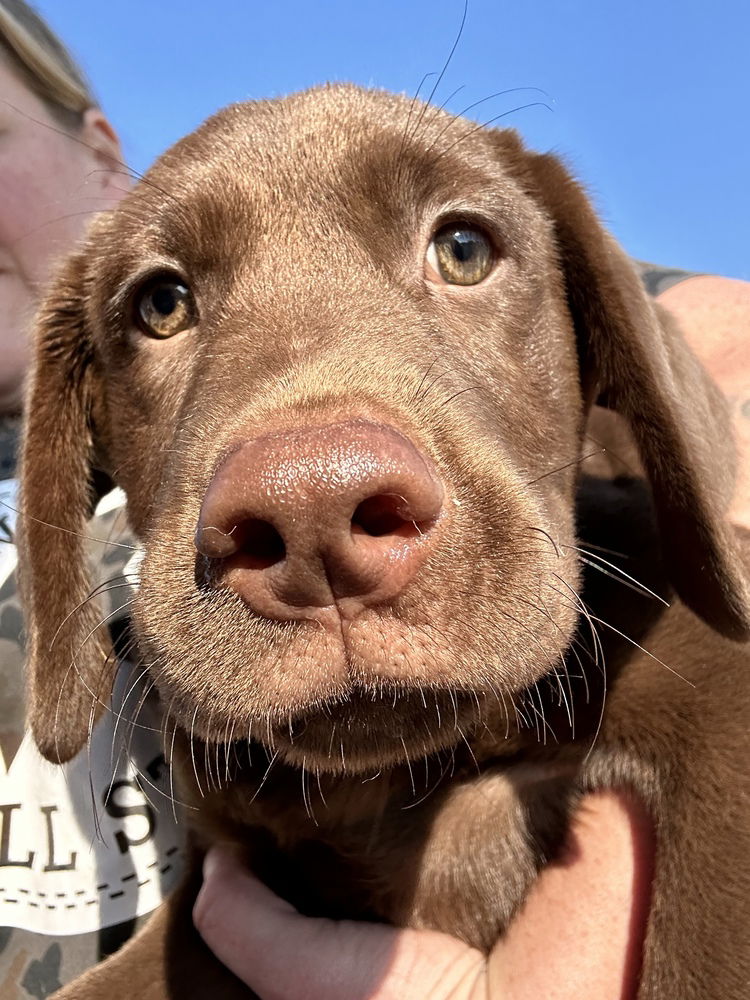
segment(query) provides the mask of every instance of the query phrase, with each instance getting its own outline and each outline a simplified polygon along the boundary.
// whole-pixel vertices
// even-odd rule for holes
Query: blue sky
[[[750,92],[750,2],[746,0],[624,0],[471,0],[461,41],[435,97],[438,104],[463,87],[446,105],[454,112],[493,93],[512,87],[539,87],[548,93],[552,111],[536,106],[504,117],[501,122],[518,128],[535,148],[562,152],[590,190],[602,216],[632,255],[666,264],[750,279],[750,130],[747,123]],[[464,0],[280,0],[275,4],[253,0],[127,0],[42,0],[36,5],[76,53],[123,140],[127,159],[134,168],[144,170],[157,154],[221,105],[237,100],[280,95],[330,79],[413,93],[425,72],[441,70],[461,20]],[[468,114],[481,122],[538,98],[539,94],[518,92],[491,100]]]

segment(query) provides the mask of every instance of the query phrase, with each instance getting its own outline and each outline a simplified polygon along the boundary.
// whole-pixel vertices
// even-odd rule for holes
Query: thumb
[[[398,930],[385,925],[304,917],[246,870],[229,850],[215,847],[208,853],[204,866],[204,882],[193,911],[194,924],[213,953],[263,1000],[416,1000],[470,997],[473,984],[481,977],[484,965],[481,954],[447,935],[429,931]]]

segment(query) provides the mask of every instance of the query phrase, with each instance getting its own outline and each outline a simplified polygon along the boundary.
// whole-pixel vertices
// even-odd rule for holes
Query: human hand
[[[636,995],[642,944],[648,909],[652,854],[651,831],[643,810],[625,797],[609,793],[589,797],[577,817],[565,857],[544,869],[520,915],[488,958],[448,935],[430,931],[400,930],[385,925],[305,918],[240,866],[232,851],[215,847],[206,857],[204,883],[194,909],[194,921],[201,935],[217,957],[264,1000],[480,1000],[628,1000]]]

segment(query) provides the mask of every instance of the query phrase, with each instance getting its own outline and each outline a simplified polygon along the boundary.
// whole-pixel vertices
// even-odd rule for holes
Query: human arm
[[[735,495],[729,514],[731,520],[750,529],[750,282],[708,275],[697,275],[672,286],[659,294],[658,301],[674,315],[692,348],[724,393],[730,404],[738,455]]]

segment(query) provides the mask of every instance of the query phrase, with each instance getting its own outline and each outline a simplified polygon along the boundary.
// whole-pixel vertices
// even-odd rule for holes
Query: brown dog
[[[732,485],[732,457],[723,404],[679,335],[647,300],[629,263],[557,160],[525,151],[519,139],[386,94],[338,86],[225,110],[167,153],[64,267],[41,313],[23,462],[23,542],[30,650],[31,720],[40,749],[52,760],[67,760],[86,744],[94,694],[109,691],[114,667],[89,594],[83,547],[91,468],[103,469],[127,492],[130,521],[146,550],[134,619],[141,653],[162,698],[182,794],[194,806],[196,855],[217,835],[242,843],[255,870],[306,912],[353,915],[442,929],[487,950],[504,930],[544,860],[560,846],[574,801],[585,790],[618,786],[640,797],[655,824],[656,862],[639,997],[746,999],[750,980],[748,747],[747,596],[735,541],[723,518]],[[198,942],[190,925],[191,882],[129,946],[64,994],[79,998],[245,996]],[[628,421],[646,478],[581,476],[586,417],[597,399]],[[649,593],[677,593],[669,611]]]

